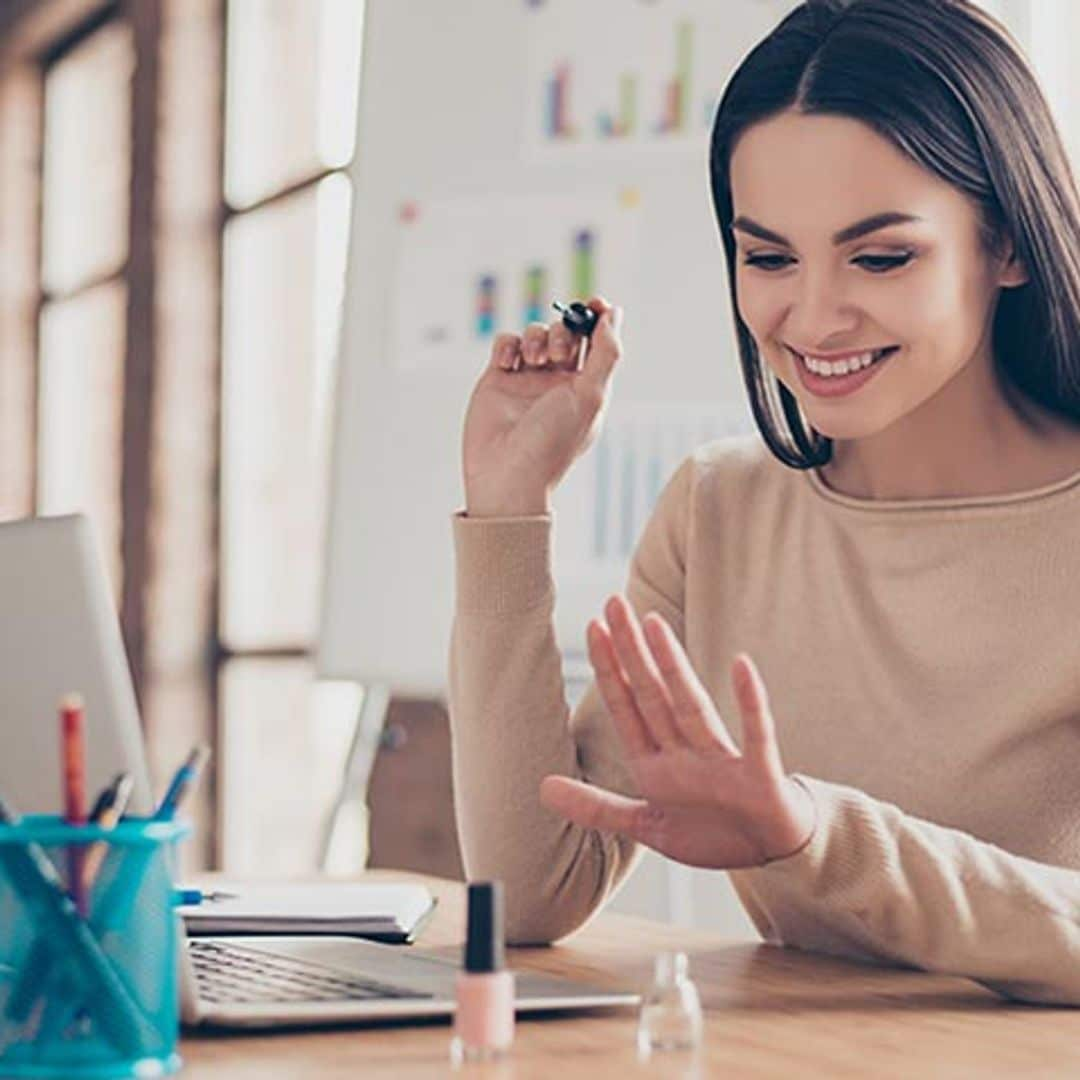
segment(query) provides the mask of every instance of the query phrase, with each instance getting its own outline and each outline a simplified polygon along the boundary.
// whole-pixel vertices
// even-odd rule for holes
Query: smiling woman
[[[595,681],[569,716],[553,629],[552,489],[595,438],[622,354],[619,310],[599,296],[589,303],[600,316],[579,369],[571,333],[559,324],[500,336],[470,401],[464,431],[465,512],[453,516],[458,594],[449,661],[458,827],[468,876],[504,878],[511,941],[551,941],[579,927],[620,887],[645,845],[686,864],[727,872],[762,937],[775,943],[968,976],[1007,998],[1080,1005],[1080,740],[1080,643],[1072,630],[1080,591],[1080,202],[1060,138],[1026,60],[1000,26],[966,0],[812,0],[797,7],[737,68],[715,112],[710,158],[713,201],[727,262],[742,370],[761,436],[708,443],[685,460],[664,490],[633,555],[626,589],[587,628]]]
[[[799,8],[749,54],[729,83],[717,113],[709,154],[712,198],[728,267],[743,374],[758,425],[770,449],[785,465],[821,468],[834,487],[875,498],[988,493],[1033,485],[1080,467],[1080,210],[1066,152],[1034,75],[1001,28],[971,4],[950,1],[840,4],[839,0]],[[819,369],[815,379],[792,352],[828,360],[889,345],[902,349],[872,380]],[[948,462],[943,432],[972,450],[962,471]]]

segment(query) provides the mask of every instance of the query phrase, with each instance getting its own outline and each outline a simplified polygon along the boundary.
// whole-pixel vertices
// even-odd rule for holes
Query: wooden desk
[[[643,919],[602,914],[565,943],[549,948],[510,951],[512,967],[581,977],[605,985],[642,989],[649,983],[654,953],[674,946],[686,952],[706,1010],[706,1043],[697,1061],[667,1054],[641,1064],[635,1050],[636,1012],[632,1009],[518,1021],[513,1056],[496,1066],[468,1067],[455,1074],[447,1058],[450,1029],[445,1021],[391,1028],[358,1028],[238,1036],[192,1035],[181,1040],[185,1080],[220,1077],[232,1080],[337,1077],[387,1077],[395,1080],[456,1075],[506,1078],[693,1077],[981,1077],[1018,1074],[1046,1076],[1080,1072],[1080,1009],[1011,1005],[968,980],[904,970],[872,968],[777,947],[726,943],[720,935],[676,929]],[[370,878],[405,877],[424,881],[440,897],[437,911],[419,946],[458,957],[464,928],[463,885],[377,871]]]

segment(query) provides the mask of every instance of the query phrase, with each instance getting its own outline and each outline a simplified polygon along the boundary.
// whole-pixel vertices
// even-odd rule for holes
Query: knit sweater
[[[739,899],[766,941],[865,960],[970,976],[1005,998],[1080,1005],[1080,638],[1072,621],[1080,612],[1080,473],[1041,488],[1003,495],[879,501],[846,496],[828,487],[817,471],[786,468],[755,435],[711,442],[684,460],[664,489],[633,552],[625,594],[640,617],[654,609],[670,623],[729,731],[741,741],[741,723],[729,672],[737,650],[752,655],[768,689],[783,764],[812,794],[818,819],[810,842],[796,853],[757,868],[730,871]],[[553,515],[472,519],[461,510],[451,517],[456,556],[456,604],[450,646],[449,680],[456,810],[468,876],[505,881],[509,941],[530,944],[560,939],[590,918],[625,878],[639,852],[634,841],[574,826],[541,806],[537,788],[548,773],[574,776],[617,792],[637,794],[621,746],[594,681],[570,715],[554,628]]]

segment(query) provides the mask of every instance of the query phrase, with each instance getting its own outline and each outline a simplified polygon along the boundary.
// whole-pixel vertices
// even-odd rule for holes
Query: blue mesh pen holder
[[[187,822],[125,819],[112,829],[69,826],[55,816],[27,815],[16,825],[0,825],[0,1076],[87,1078],[163,1076],[178,1070],[178,939],[173,885],[176,842],[192,830]],[[62,886],[77,876],[85,883],[80,908]]]

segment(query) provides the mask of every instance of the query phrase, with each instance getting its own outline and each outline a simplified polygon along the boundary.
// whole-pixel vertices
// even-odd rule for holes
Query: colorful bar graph
[[[557,68],[554,75],[549,81],[547,87],[547,105],[546,130],[550,138],[571,138],[575,133],[569,121],[569,107],[568,102],[569,94],[570,66],[568,62],[563,62]]]
[[[636,121],[636,107],[637,81],[635,75],[627,73],[622,75],[620,81],[620,114],[616,132],[619,136],[628,136],[634,133]]]
[[[637,447],[634,441],[630,440],[623,450],[620,502],[619,556],[627,559],[632,553],[636,538],[638,523],[636,512],[636,491]]]
[[[665,84],[660,120],[655,129],[658,134],[682,132],[687,129],[687,121],[692,89],[691,85],[693,44],[693,24],[687,20],[681,20],[676,27],[675,58],[675,76]]]
[[[523,323],[542,321],[547,316],[546,303],[546,297],[548,290],[546,268],[541,264],[535,264],[528,267],[525,273]]]
[[[592,556],[595,561],[604,561],[609,558],[608,515],[611,498],[611,458],[610,439],[605,433],[598,442],[595,451],[595,493],[592,503],[594,523]]]
[[[675,130],[681,131],[685,129],[685,124],[690,103],[693,42],[693,26],[688,20],[683,20],[678,23],[676,34],[676,80],[677,92],[676,97]]]
[[[593,294],[593,283],[595,263],[595,240],[593,232],[587,229],[582,229],[575,234],[572,264],[572,288],[575,298],[586,302]]]
[[[714,80],[725,70],[724,51],[728,46],[720,2],[713,11],[704,3],[698,13],[676,12],[674,4],[654,4],[655,12],[640,12],[627,16],[626,48],[603,58],[567,41],[550,12],[535,14],[538,33],[530,36],[530,77],[533,107],[542,122],[527,133],[531,136],[541,133],[543,143],[591,142],[596,145],[635,141],[685,146],[685,138],[710,129],[719,93]],[[591,19],[598,30],[603,24],[600,11],[579,18],[582,27]],[[632,0],[604,0],[604,8],[620,3],[633,8]],[[579,121],[579,128],[571,127],[572,110]],[[579,7],[565,0],[564,11]]]
[[[486,274],[480,276],[477,283],[476,302],[476,336],[480,338],[487,338],[493,335],[497,311],[497,280],[494,275]]]

